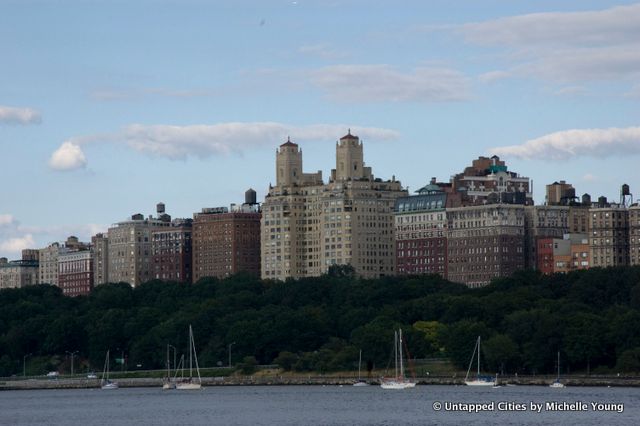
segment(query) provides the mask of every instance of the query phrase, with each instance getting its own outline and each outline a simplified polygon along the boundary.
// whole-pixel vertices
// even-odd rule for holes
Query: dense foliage
[[[347,268],[335,268],[326,276],[281,282],[259,280],[242,274],[224,280],[206,279],[192,285],[152,281],[135,288],[122,283],[99,286],[88,297],[66,298],[56,286],[43,285],[0,291],[0,375],[20,374],[28,357],[48,362],[35,375],[69,361],[66,352],[78,351],[75,371],[81,371],[78,360],[101,370],[106,350],[126,355],[128,368],[163,368],[167,344],[177,347],[179,355],[188,352],[188,325],[192,323],[201,366],[227,365],[229,346],[232,342],[233,362],[251,372],[255,363],[279,365],[288,371],[354,369],[361,348],[365,365],[384,368],[389,362],[394,330],[402,326],[411,357],[446,357],[465,371],[478,334],[482,336],[486,371],[527,374],[554,372],[557,351],[561,352],[564,366],[572,372],[594,370],[605,372],[640,372],[640,268],[595,269],[563,275],[543,276],[528,270],[508,279],[501,279],[482,289],[469,289],[434,276],[390,277],[374,280],[355,279]]]

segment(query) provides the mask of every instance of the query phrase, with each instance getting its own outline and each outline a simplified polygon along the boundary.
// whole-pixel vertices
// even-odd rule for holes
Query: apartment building
[[[409,195],[395,178],[386,181],[374,177],[370,167],[365,166],[362,142],[349,132],[336,143],[336,168],[332,169],[329,182],[325,184],[322,179],[322,173],[303,173],[302,162],[302,152],[297,145],[289,140],[276,150],[276,185],[270,187],[263,206],[261,238],[262,278],[279,280],[322,275],[333,265],[351,265],[359,276],[370,278],[396,274],[394,230],[394,208],[397,197]]]

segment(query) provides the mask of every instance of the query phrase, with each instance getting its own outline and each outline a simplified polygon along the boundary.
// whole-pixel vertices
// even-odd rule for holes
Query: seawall
[[[202,386],[249,386],[312,385],[352,385],[355,381],[355,377],[349,377],[306,375],[275,375],[271,376],[239,376],[217,377],[202,377]],[[59,378],[57,379],[10,379],[0,380],[0,390],[66,389],[99,388],[100,383],[99,379],[69,378]],[[600,386],[623,387],[640,387],[640,377],[632,376],[625,377],[613,376],[567,376],[562,378],[562,382],[568,386]],[[499,385],[521,385],[546,386],[554,381],[555,376],[511,376],[498,378]],[[161,378],[112,378],[122,387],[156,387],[161,388],[163,382]],[[464,385],[464,377],[438,377],[430,376],[416,378],[419,385]],[[379,378],[366,379],[371,385],[379,384]]]

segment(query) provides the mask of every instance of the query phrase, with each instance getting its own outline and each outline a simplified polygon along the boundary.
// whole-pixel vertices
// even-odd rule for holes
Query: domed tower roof
[[[360,139],[356,136],[351,134],[350,129],[348,129],[348,133],[339,139],[342,140],[357,140]]]
[[[290,146],[293,147],[297,147],[298,145],[298,144],[291,142],[289,137],[288,137],[286,142],[280,145],[280,147],[286,147]]]

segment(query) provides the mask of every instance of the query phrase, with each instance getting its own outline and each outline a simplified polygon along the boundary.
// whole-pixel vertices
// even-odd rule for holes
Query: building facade
[[[21,288],[39,283],[38,279],[39,277],[38,250],[22,250],[22,260],[9,261],[5,258],[0,258],[0,289],[13,288]]]
[[[192,219],[174,219],[169,227],[163,227],[152,231],[152,242],[151,246],[152,252],[153,278],[168,281],[192,283]]]
[[[640,265],[640,205],[636,204],[630,207],[628,211],[629,217],[629,251],[630,257],[629,259],[630,265]]]
[[[445,209],[447,201],[447,194],[436,183],[434,178],[431,183],[416,191],[418,195],[397,198],[395,206],[395,226],[397,271],[398,275],[419,274],[438,274],[445,278],[447,277],[447,221]]]
[[[153,231],[159,230],[170,226],[170,217],[162,212],[158,219],[151,216],[145,219],[141,214],[132,215],[131,220],[120,222],[108,230],[108,277],[107,281],[112,283],[125,282],[135,287],[154,278],[152,243],[152,235]]]
[[[64,247],[56,242],[51,244],[47,247],[39,250],[39,277],[38,279],[39,283],[46,283],[58,286],[58,257],[60,252],[64,251]]]
[[[629,210],[623,206],[612,204],[605,204],[600,201],[599,206],[589,209],[589,242],[591,266],[596,267],[625,266],[630,264],[630,255]]]
[[[493,204],[497,203],[529,205],[533,204],[530,179],[508,170],[506,163],[497,156],[490,157],[481,157],[472,161],[472,165],[465,168],[463,172],[451,177],[451,192],[462,195],[461,205],[472,205]]]
[[[39,283],[46,283],[59,286],[59,256],[68,252],[72,252],[82,250],[86,250],[90,248],[90,245],[86,243],[80,242],[76,236],[69,236],[65,242],[63,243],[56,242],[49,245],[48,247],[38,250],[39,264]]]
[[[588,235],[584,234],[565,234],[562,239],[556,238],[542,238],[538,240],[538,263],[536,269],[545,274],[560,273],[567,273],[575,270],[586,269],[590,268],[590,255]]]
[[[88,295],[92,290],[94,281],[93,272],[94,265],[92,251],[87,248],[79,249],[67,251],[58,255],[58,269],[59,285],[64,295],[71,296]]]
[[[477,287],[485,285],[495,278],[506,277],[525,267],[524,247],[525,243],[525,217],[524,206],[520,205],[498,204],[487,205],[447,209],[448,261],[448,279],[455,282],[463,283],[471,287]]]
[[[261,239],[262,269],[261,275],[263,279],[279,279],[318,276],[327,272],[332,265],[351,265],[359,276],[370,278],[396,274],[396,265],[394,233],[394,206],[397,198],[408,195],[395,178],[386,181],[374,178],[370,167],[366,167],[364,161],[363,146],[358,137],[348,133],[336,143],[336,168],[332,170],[329,182],[324,185],[321,172],[307,174],[302,172],[302,154],[297,144],[288,141],[276,151],[276,185],[270,187],[263,206]]]
[[[261,215],[259,206],[255,201],[255,191],[249,189],[253,194],[253,202],[245,203],[239,207],[233,206],[230,212],[227,207],[205,208],[199,213],[194,214],[192,235],[193,255],[193,278],[194,282],[206,277],[224,278],[240,272],[244,272],[256,276],[260,276],[260,223]]]
[[[93,276],[94,278],[93,287],[108,283],[108,269],[109,265],[108,260],[108,238],[107,234],[99,233],[92,237],[91,249],[93,252]]]
[[[572,185],[563,180],[559,182],[553,182],[552,184],[546,185],[546,205],[554,206],[555,205],[569,205],[575,202],[576,194],[575,190]]]
[[[538,243],[540,239],[552,239],[557,238],[562,239],[564,235],[569,232],[569,219],[570,207],[559,205],[541,205],[537,206],[525,206],[525,266],[528,268],[535,268],[539,265],[537,249],[540,247]]]

